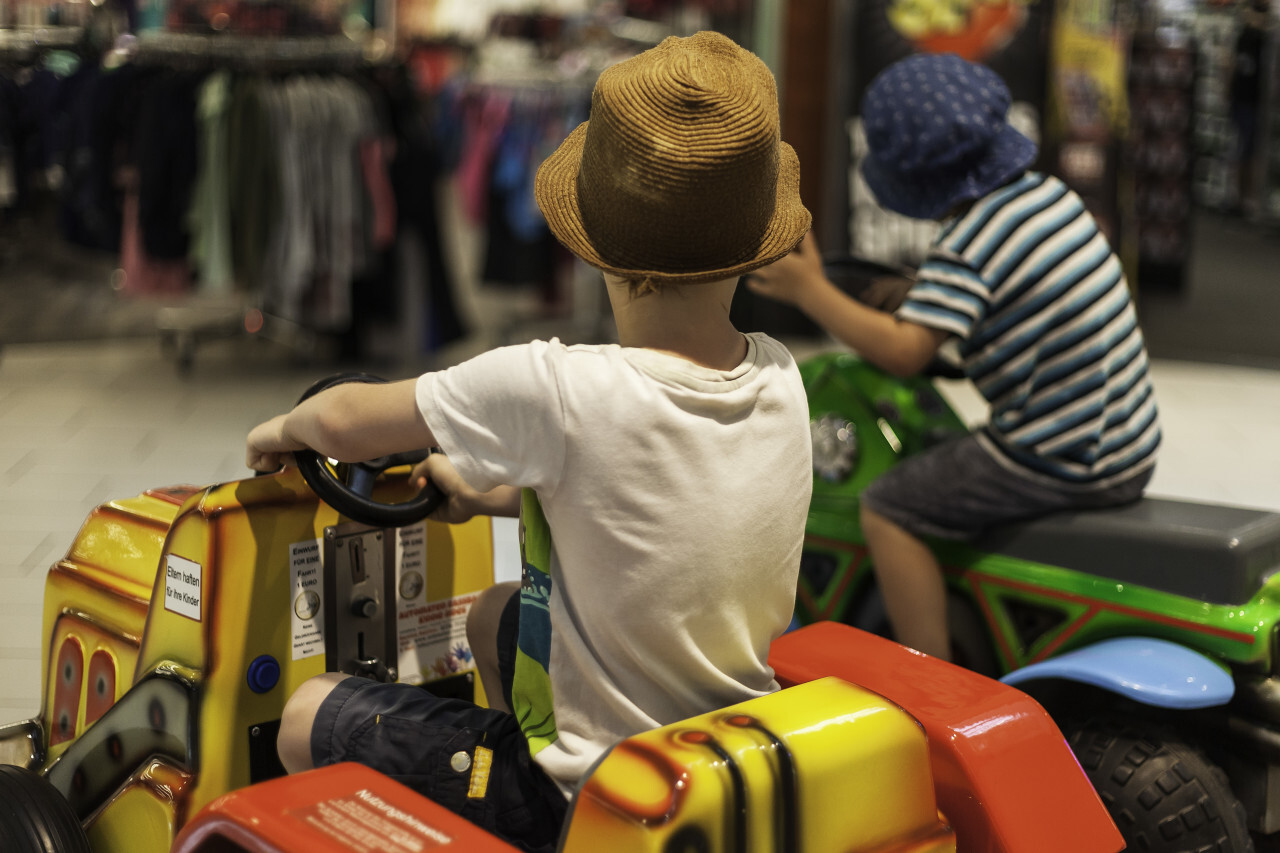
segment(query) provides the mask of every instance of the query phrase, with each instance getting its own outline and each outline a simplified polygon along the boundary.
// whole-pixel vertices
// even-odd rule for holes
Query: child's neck
[[[747,355],[747,341],[729,320],[729,309],[737,279],[711,283],[673,286],[632,299],[627,283],[609,278],[608,287],[620,344],[627,347],[647,348],[670,354],[713,369],[728,370],[738,366]]]

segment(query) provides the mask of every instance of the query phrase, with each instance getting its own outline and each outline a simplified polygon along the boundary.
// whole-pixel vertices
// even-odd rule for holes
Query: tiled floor
[[[106,343],[12,346],[0,351],[0,533],[6,544],[0,551],[0,723],[32,716],[38,707],[42,585],[45,571],[66,550],[88,510],[106,499],[130,496],[151,487],[187,482],[200,484],[243,477],[243,436],[252,425],[288,406],[323,369],[300,367],[288,354],[259,342],[227,342],[201,350],[192,374],[182,378],[149,339]],[[1150,492],[1167,496],[1280,510],[1280,372],[1157,361],[1154,375],[1165,427],[1164,453]],[[949,385],[945,389],[968,419],[981,418],[981,409],[965,386]]]

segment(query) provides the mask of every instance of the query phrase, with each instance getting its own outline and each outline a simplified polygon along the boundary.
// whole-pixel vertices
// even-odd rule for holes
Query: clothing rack
[[[123,48],[130,59],[138,62],[179,67],[206,67],[211,65],[232,70],[255,71],[296,71],[319,70],[348,71],[372,64],[384,63],[391,58],[391,48],[383,39],[375,38],[358,41],[342,36],[306,36],[284,37],[225,34],[200,34],[161,32],[146,32],[137,37],[131,46]]]
[[[517,228],[497,225],[503,217],[492,212],[514,198],[517,207],[528,207],[520,198],[531,186],[526,180],[512,181],[509,170],[502,196],[489,193],[484,202],[485,219],[478,218],[476,201],[463,201],[463,218],[475,227],[486,229],[488,242],[478,282],[499,292],[503,288],[517,287],[528,297],[530,288],[537,288],[538,301],[532,304],[527,298],[503,299],[500,304],[501,317],[494,326],[495,344],[504,345],[554,336],[573,343],[596,343],[615,339],[612,316],[597,272],[565,257],[553,262],[549,276],[535,275],[523,280],[506,277],[514,269],[510,257],[521,257],[534,250],[519,248],[513,252],[492,248],[516,237]],[[543,124],[546,120],[533,117],[545,112],[572,116],[554,136],[556,144],[578,121],[587,119],[592,91],[600,69],[588,66],[574,72],[548,62],[531,59],[524,64],[504,60],[488,62],[484,58],[459,79],[454,93],[460,103],[483,104],[493,98],[505,105],[494,113],[503,115],[504,131],[493,135],[492,117],[478,121],[490,135],[507,139],[535,137],[538,141],[528,145],[532,159],[525,167],[532,173],[550,145],[544,131],[507,133],[514,124]],[[506,158],[497,150],[503,146],[491,140],[486,183],[496,181],[497,162]],[[465,145],[471,155],[485,147],[485,142],[470,138]],[[475,162],[460,168],[459,174],[476,175]],[[519,233],[530,247],[538,245],[529,232]],[[463,180],[474,196],[475,180]],[[490,261],[498,257],[508,259],[491,268]]]
[[[32,62],[46,51],[72,49],[81,44],[84,36],[84,28],[76,26],[51,26],[35,28],[0,29],[0,61]]]
[[[190,71],[225,70],[235,73],[329,72],[345,74],[388,62],[391,58],[391,48],[378,37],[360,41],[342,36],[297,36],[283,37],[227,33],[205,34],[147,31],[117,47],[116,61]],[[183,373],[192,367],[198,347],[205,342],[246,337],[278,343],[307,362],[318,354],[322,336],[302,323],[269,312],[260,293],[238,289],[220,296],[192,296],[186,304],[164,307],[157,312],[156,326],[162,350]]]
[[[499,91],[515,96],[529,95],[533,96],[578,97],[589,103],[595,80],[595,76],[583,75],[577,78],[568,78],[553,68],[540,66],[521,69],[503,70],[480,68],[469,74],[466,80],[466,87],[473,91]]]

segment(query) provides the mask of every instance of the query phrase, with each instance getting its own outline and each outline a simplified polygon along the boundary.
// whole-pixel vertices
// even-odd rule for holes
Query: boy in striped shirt
[[[948,338],[957,338],[965,372],[991,406],[988,425],[903,462],[868,487],[861,500],[861,522],[898,641],[938,657],[949,658],[945,586],[939,565],[923,537],[970,538],[992,525],[1063,509],[1115,505],[1138,499],[1151,477],[1161,436],[1144,343],[1120,263],[1079,196],[1056,178],[1029,170],[1037,147],[1007,123],[1009,90],[994,72],[950,54],[910,56],[885,70],[870,84],[862,105],[869,150],[862,172],[882,206],[913,218],[939,220],[942,226],[902,304],[890,315],[849,298],[826,278],[812,234],[794,254],[750,276],[752,290],[797,306],[823,328],[885,370],[903,377],[923,370]]]

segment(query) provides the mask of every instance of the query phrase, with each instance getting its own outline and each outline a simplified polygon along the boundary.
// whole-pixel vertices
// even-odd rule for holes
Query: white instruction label
[[[297,660],[323,654],[325,650],[323,618],[322,544],[320,539],[290,544],[291,594],[291,635],[292,659]]]
[[[201,620],[202,567],[199,563],[168,553],[166,562],[165,609],[197,621]]]
[[[465,632],[467,614],[478,593],[435,600],[429,600],[426,581],[427,571],[426,522],[398,529],[396,543],[396,570],[397,586],[396,607],[400,681],[416,684],[474,669],[473,657]]]

